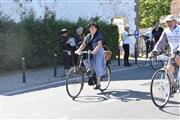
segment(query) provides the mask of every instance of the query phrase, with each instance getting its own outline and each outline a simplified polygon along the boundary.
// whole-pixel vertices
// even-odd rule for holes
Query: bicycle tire
[[[103,80],[101,77],[101,85],[100,89],[101,91],[105,91],[109,86],[111,79],[111,70],[109,65],[107,63],[105,70],[106,74],[104,78],[103,76]],[[105,84],[105,82],[106,82],[106,83]]]
[[[147,62],[147,58],[139,57],[137,57],[137,66],[140,68],[144,67]]]
[[[84,84],[84,75],[82,71],[79,67],[73,67],[69,70],[66,80],[66,90],[69,96],[73,99],[77,98],[81,92],[83,88]],[[79,84],[79,88],[77,92],[78,93],[72,94],[72,91],[70,89],[70,84],[71,80],[75,82],[76,83],[78,83],[79,81],[80,86]],[[71,78],[73,71],[75,75],[76,74],[80,76],[80,80],[79,78],[78,81],[74,81],[78,79],[74,78]]]
[[[161,69],[155,72],[152,78],[151,84],[150,88],[151,98],[155,106],[157,106],[159,108],[163,108],[168,102],[170,97],[171,87],[170,78],[169,74],[167,70],[163,68],[164,69]],[[159,73],[161,78],[164,76],[162,75],[165,75],[165,79],[167,79],[167,81],[166,81],[168,85],[169,89],[167,87],[168,91],[167,89],[167,94],[165,94],[165,98],[166,97],[164,101],[164,102],[161,103],[163,104],[159,104],[157,100],[161,101],[163,100],[160,98],[155,97],[155,95],[154,94],[158,92],[154,92],[154,89],[155,85],[154,85],[156,77],[158,76]],[[163,85],[161,84],[163,83],[159,83],[159,85],[157,84],[160,88],[160,85],[160,84]],[[160,89],[159,87],[159,91]],[[163,87],[162,88],[163,90]]]

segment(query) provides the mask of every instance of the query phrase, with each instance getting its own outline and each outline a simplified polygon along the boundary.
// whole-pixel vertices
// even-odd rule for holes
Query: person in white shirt
[[[168,62],[167,68],[171,75],[170,76],[172,77],[171,81],[172,87],[175,87],[175,82],[173,78],[173,74],[175,70],[175,66],[180,66],[180,45],[179,47],[180,43],[180,26],[178,25],[175,17],[171,15],[168,15],[166,18],[166,23],[167,27],[163,32],[159,40],[155,46],[153,50],[150,54],[150,57],[153,57],[155,53],[161,49],[161,48],[165,46],[168,41],[168,43],[171,49],[171,54],[170,58]]]
[[[125,30],[123,33],[123,42],[124,56],[124,66],[128,66],[132,65],[129,63],[129,59],[130,47],[130,41],[129,36],[131,36],[131,34],[129,34],[129,27],[127,26],[126,25]]]

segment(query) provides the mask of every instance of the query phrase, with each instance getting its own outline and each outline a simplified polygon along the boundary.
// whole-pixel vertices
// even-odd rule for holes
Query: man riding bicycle
[[[168,42],[169,45],[171,49],[171,53],[170,53],[171,55],[168,62],[167,69],[170,73],[171,74],[170,76],[172,77],[171,80],[172,87],[175,88],[175,82],[173,78],[173,74],[175,70],[175,66],[177,65],[180,66],[180,26],[178,25],[177,24],[176,18],[174,16],[170,15],[168,15],[165,20],[166,22],[167,27],[162,34],[159,40],[155,46],[153,50],[150,54],[150,57],[153,57],[157,52],[158,51],[163,47],[165,47],[166,43]]]

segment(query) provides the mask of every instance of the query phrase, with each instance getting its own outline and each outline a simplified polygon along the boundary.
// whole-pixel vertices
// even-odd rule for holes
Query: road
[[[34,90],[14,91],[14,93],[5,94],[0,96],[1,114],[1,119],[104,119],[102,120],[109,119],[180,119],[180,94],[178,93],[175,94],[174,98],[171,98],[169,103],[161,110],[154,106],[151,100],[150,93],[150,83],[152,75],[155,71],[150,67],[139,68],[133,67],[134,68],[112,71],[112,80],[108,90],[103,93],[99,91],[93,90],[92,86],[85,85],[83,90],[79,97],[73,101],[67,94],[65,87],[63,82],[55,84],[51,84],[47,87],[48,86],[42,86]]]

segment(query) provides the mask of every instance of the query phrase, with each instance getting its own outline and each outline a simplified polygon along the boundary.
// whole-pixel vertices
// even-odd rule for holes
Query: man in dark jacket
[[[59,40],[60,42],[61,47],[62,45],[63,54],[63,58],[64,62],[63,60],[64,64],[64,76],[66,76],[68,72],[68,71],[72,65],[72,58],[71,47],[68,41],[68,30],[66,29],[62,29],[61,31],[61,35]]]
[[[154,23],[155,27],[152,31],[152,36],[154,40],[154,45],[159,41],[160,37],[164,30],[161,26],[160,28],[160,25],[158,21]]]
[[[75,41],[75,46],[76,44],[75,50],[77,50],[83,42],[84,40],[84,33],[83,35],[84,29],[82,27],[78,27],[76,30],[76,32],[77,33],[73,34],[73,37]],[[78,55],[75,54],[73,50],[73,57],[74,65],[77,65],[78,63]]]

